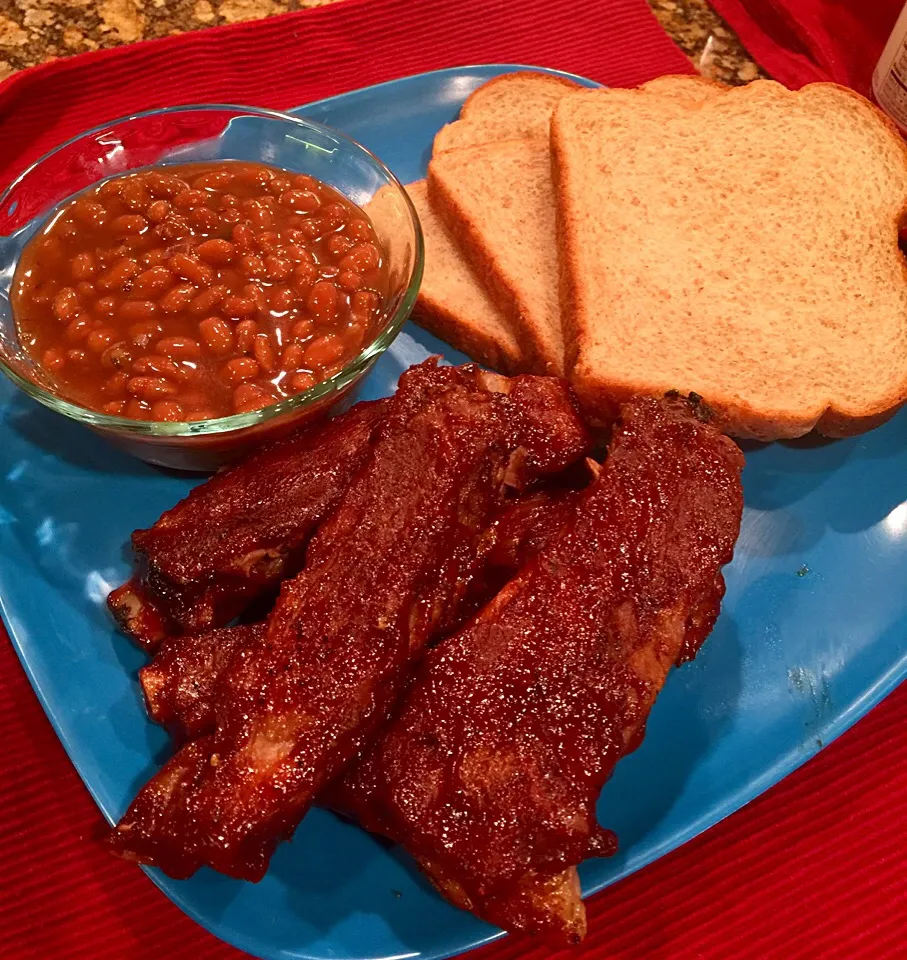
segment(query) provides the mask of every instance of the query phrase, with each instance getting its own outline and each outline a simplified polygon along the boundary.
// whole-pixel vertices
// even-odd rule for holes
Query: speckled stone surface
[[[0,80],[20,69],[55,58],[216,25],[266,17],[279,13],[343,0],[0,0]],[[746,82],[760,74],[735,37],[704,0],[648,0],[662,25],[705,75],[733,83]]]

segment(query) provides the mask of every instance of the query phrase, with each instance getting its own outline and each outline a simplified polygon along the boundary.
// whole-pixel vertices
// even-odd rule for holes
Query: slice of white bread
[[[503,314],[489,297],[478,278],[458,249],[446,228],[434,211],[428,199],[426,182],[422,180],[408,185],[406,189],[420,218],[425,246],[425,263],[422,283],[414,311],[413,320],[482,364],[505,373],[515,372],[520,366],[521,354],[516,338]]]
[[[557,102],[564,96],[585,88],[568,79],[535,71],[519,71],[500,76],[484,84],[471,94],[464,103],[458,120],[443,127],[434,138],[433,154],[437,154],[445,150],[505,139],[528,137],[548,138],[551,114]]]
[[[552,123],[553,167],[558,197],[563,303],[573,384],[588,407],[605,415],[626,395],[674,390],[699,393],[731,434],[768,440],[803,435],[815,427],[830,437],[860,432],[885,420],[907,399],[907,272],[898,245],[898,229],[907,211],[907,149],[883,114],[852,91],[830,84],[812,84],[795,93],[771,81],[757,81],[701,100],[649,96],[643,91],[606,90],[577,94],[558,103]]]
[[[429,199],[515,331],[524,357],[524,369],[559,375],[564,372],[564,348],[558,292],[558,267],[555,243],[555,202],[550,169],[550,150],[545,140],[519,139],[489,143],[440,152],[430,161],[428,177]]]

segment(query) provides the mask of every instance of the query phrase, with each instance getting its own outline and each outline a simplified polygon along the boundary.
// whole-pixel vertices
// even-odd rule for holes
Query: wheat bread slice
[[[898,247],[898,229],[907,211],[907,149],[886,118],[855,92],[830,84],[812,84],[795,93],[771,81],[757,81],[698,101],[614,90],[577,94],[558,103],[552,122],[553,169],[558,199],[563,309],[574,385],[589,409],[607,417],[616,402],[633,393],[659,394],[672,389],[701,394],[729,433],[766,440],[803,435],[815,427],[830,437],[859,432],[884,421],[907,399],[907,272]]]
[[[413,313],[414,321],[480,363],[505,373],[515,372],[521,367],[521,354],[517,340],[505,317],[488,295],[475,273],[461,254],[447,230],[429,202],[426,182],[422,180],[408,185],[406,189],[420,218],[424,238],[425,262],[422,283]]]
[[[435,137],[432,153],[504,139],[535,138],[547,140],[551,114],[557,102],[564,96],[585,88],[568,79],[535,71],[519,71],[500,76],[484,84],[471,94],[464,103],[458,120],[443,127]]]
[[[501,141],[446,151],[433,157],[428,172],[429,199],[515,332],[528,370],[557,375],[564,373],[564,348],[558,292],[558,267],[555,243],[555,208],[548,143],[542,140],[521,139]]]

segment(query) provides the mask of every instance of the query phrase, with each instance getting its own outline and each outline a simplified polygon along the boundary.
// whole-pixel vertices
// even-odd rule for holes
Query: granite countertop
[[[216,25],[266,17],[275,14],[342,0],[0,0],[0,80],[20,69],[63,56]],[[747,82],[760,74],[732,32],[713,11],[706,0],[648,0],[657,18],[704,75],[732,83]]]

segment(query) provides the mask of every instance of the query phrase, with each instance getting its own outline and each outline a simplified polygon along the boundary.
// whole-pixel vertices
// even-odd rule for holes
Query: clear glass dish
[[[143,460],[176,469],[209,470],[236,458],[262,442],[284,434],[350,400],[357,385],[396,336],[413,308],[423,270],[423,246],[418,217],[404,189],[386,166],[360,144],[323,125],[270,110],[228,105],[192,105],[150,111],[112,121],[66,142],[28,168],[0,197],[0,367],[26,394],[55,411],[81,423]],[[104,179],[148,166],[214,160],[256,161],[314,177],[337,189],[367,211],[388,255],[389,289],[373,340],[336,375],[298,395],[253,412],[191,423],[149,422],[108,415],[79,406],[55,394],[53,384],[20,343],[10,301],[10,289],[18,258],[25,244],[59,205],[80,191]]]

